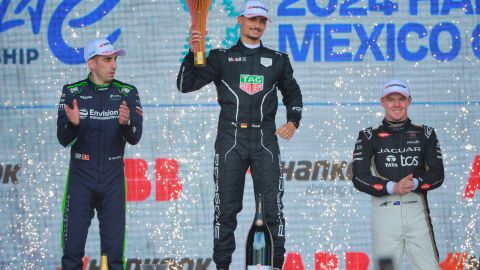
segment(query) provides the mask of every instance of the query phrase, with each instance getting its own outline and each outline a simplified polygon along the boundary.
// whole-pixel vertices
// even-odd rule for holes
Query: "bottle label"
[[[258,264],[257,265],[253,266],[255,265],[249,265],[247,266],[247,270],[272,270],[272,266],[266,266]]]

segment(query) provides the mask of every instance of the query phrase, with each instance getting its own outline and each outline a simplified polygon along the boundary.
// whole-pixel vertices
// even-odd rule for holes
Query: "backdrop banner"
[[[463,269],[478,262],[480,251],[480,2],[471,0],[410,1],[376,0],[349,1],[345,0],[269,0],[273,22],[268,22],[263,41],[266,46],[289,54],[305,105],[299,130],[290,142],[279,139],[284,173],[287,269],[338,269],[359,270],[374,269],[371,253],[370,196],[355,190],[350,179],[353,147],[361,128],[379,125],[384,113],[379,101],[384,81],[393,78],[408,81],[413,99],[409,114],[413,122],[434,127],[442,149],[446,174],[443,186],[429,193],[429,203],[442,269]],[[216,269],[212,259],[213,244],[214,146],[219,108],[213,83],[194,93],[182,94],[176,88],[176,78],[183,56],[187,53],[190,18],[186,0],[136,1],[58,1],[7,1],[0,1],[0,206],[0,269],[58,269],[61,265],[60,234],[63,196],[68,168],[69,150],[59,144],[56,137],[57,107],[63,85],[86,78],[88,73],[83,56],[83,44],[96,37],[107,37],[116,47],[126,49],[126,56],[118,59],[116,78],[138,87],[144,111],[144,133],[139,145],[127,147],[125,157],[127,185],[127,269],[139,270],[141,263],[167,261],[181,269]],[[232,46],[239,38],[237,19],[243,0],[213,0],[210,8],[207,25],[207,49]],[[245,242],[255,209],[252,178],[247,174],[243,207],[236,232],[237,247],[233,257],[232,269],[243,269]],[[86,270],[99,267],[100,247],[98,222],[95,216],[90,228],[86,248]],[[285,109],[279,92],[280,105],[276,125],[286,123]],[[458,268],[454,266],[455,261],[462,262]]]

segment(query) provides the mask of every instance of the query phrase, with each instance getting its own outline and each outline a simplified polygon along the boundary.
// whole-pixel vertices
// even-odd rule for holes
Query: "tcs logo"
[[[177,174],[179,169],[178,163],[175,159],[157,158],[155,161],[155,168],[154,172],[155,180],[155,201],[168,201],[177,200],[182,191],[183,187],[180,179]],[[148,176],[148,163],[143,159],[125,159],[125,173],[127,188],[127,202],[137,202],[146,200],[150,196],[152,189],[152,184]]]

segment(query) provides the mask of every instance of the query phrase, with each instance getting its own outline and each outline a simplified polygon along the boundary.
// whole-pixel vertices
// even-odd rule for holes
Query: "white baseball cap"
[[[248,18],[259,16],[267,18],[271,23],[271,21],[269,13],[269,8],[266,4],[261,1],[255,0],[250,0],[246,2],[245,2],[242,8],[242,13],[241,11],[240,16],[244,16]]]
[[[382,91],[382,97],[384,97],[392,93],[397,93],[401,94],[406,97],[410,97],[410,93],[409,89],[407,85],[404,81],[398,79],[394,79],[386,82]]]
[[[93,40],[87,43],[84,49],[84,57],[85,61],[87,61],[91,58],[97,55],[110,55],[115,54],[119,56],[123,56],[126,54],[125,50],[121,49],[115,49],[112,43],[108,40],[104,38],[99,39]]]

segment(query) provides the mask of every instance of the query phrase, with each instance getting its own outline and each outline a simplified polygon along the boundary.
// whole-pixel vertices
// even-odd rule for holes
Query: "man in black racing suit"
[[[264,47],[260,40],[269,18],[268,9],[261,1],[247,1],[238,19],[241,29],[241,37],[237,44],[229,49],[216,49],[210,51],[206,67],[198,68],[193,65],[194,56],[191,51],[184,59],[177,78],[177,88],[184,93],[195,91],[213,81],[216,87],[221,110],[219,118],[217,138],[215,144],[214,173],[215,189],[214,208],[214,251],[213,258],[218,269],[228,269],[235,249],[234,231],[237,225],[236,215],[241,211],[246,170],[250,167],[254,183],[254,192],[263,194],[266,218],[273,237],[274,247],[274,269],[281,269],[284,261],[285,223],[282,212],[283,180],[279,149],[276,135],[288,140],[292,137],[301,120],[302,100],[300,89],[293,76],[293,71],[287,54],[275,51]],[[277,90],[281,91],[287,110],[287,123],[276,130],[275,117],[278,105]],[[190,40],[191,47],[202,38],[199,32],[192,30]]]
[[[438,253],[435,242],[427,200],[427,192],[441,186],[444,178],[444,170],[441,151],[434,129],[428,126],[412,124],[407,115],[407,109],[411,102],[411,97],[407,86],[402,80],[391,80],[385,84],[381,101],[385,111],[385,117],[381,125],[376,128],[367,128],[360,132],[353,154],[353,184],[360,191],[372,195],[372,243],[375,262],[382,258],[391,258],[395,269],[401,269],[404,250],[407,256],[411,270],[428,270],[439,269],[438,262]],[[376,173],[372,175],[371,168],[372,159]],[[378,263],[374,269],[379,269]]]

